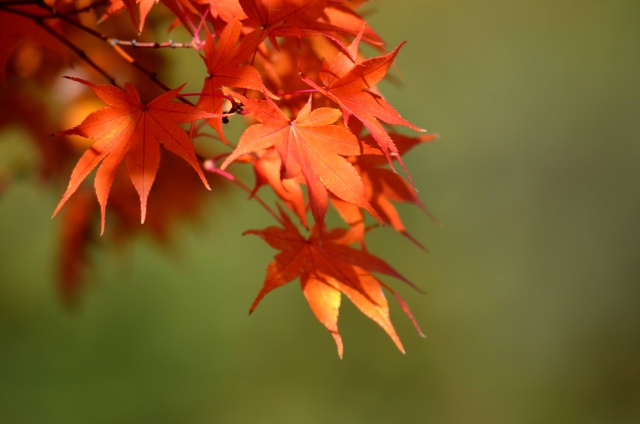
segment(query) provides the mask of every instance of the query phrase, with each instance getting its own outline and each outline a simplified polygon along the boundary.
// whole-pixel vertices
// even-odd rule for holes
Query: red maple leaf
[[[362,155],[348,158],[361,176],[369,201],[382,218],[384,223],[389,225],[420,247],[424,249],[423,245],[408,233],[397,210],[392,202],[409,203],[419,206],[425,211],[434,222],[438,223],[437,219],[426,208],[411,185],[398,174],[383,167],[387,162],[382,155]],[[358,235],[363,246],[365,229],[363,212],[360,208],[332,197],[332,203],[342,217]],[[396,145],[401,156],[418,144],[435,140],[439,137],[434,134],[430,134],[417,137],[410,137],[394,133],[389,134]],[[370,134],[361,140],[369,143],[374,142]],[[356,125],[352,125],[352,130],[356,130]]]
[[[337,28],[355,35],[361,30],[367,22],[347,4],[347,2],[330,0],[325,9],[323,15],[320,19]],[[363,36],[363,40],[375,46],[383,52],[384,41],[371,27],[367,25],[364,30]]]
[[[142,32],[147,17],[153,6],[157,4],[157,0],[112,0],[108,8],[100,18],[97,23],[101,23],[114,14],[122,10],[126,7],[129,13],[131,20],[134,25],[136,24],[135,11],[135,4],[139,3],[139,17],[138,32]]]
[[[261,27],[266,28],[278,25],[281,27],[277,35],[281,36],[290,35],[303,35],[302,31],[307,25],[316,21],[322,14],[327,4],[327,0],[238,0],[248,18],[247,25],[255,27]],[[294,32],[283,32],[286,28]]]
[[[373,276],[371,271],[395,277],[409,284],[412,284],[384,261],[368,253],[347,246],[355,241],[348,232],[342,229],[333,230],[321,235],[316,226],[308,238],[303,237],[287,215],[281,211],[283,227],[269,227],[263,230],[249,230],[244,234],[255,234],[262,238],[272,247],[281,251],[268,266],[266,278],[262,288],[250,308],[250,313],[253,312],[263,297],[272,290],[286,284],[299,277],[303,292],[313,312],[320,321],[331,333],[336,343],[341,358],[343,353],[343,346],[337,323],[342,294],[346,295],[364,314],[383,328],[403,354],[404,349],[390,320],[388,303],[381,288],[385,287],[397,297],[403,310],[409,315],[420,334],[422,333],[405,302],[393,290]]]
[[[367,147],[356,138],[348,129],[331,124],[338,120],[341,114],[339,110],[330,108],[321,108],[311,111],[311,97],[295,120],[291,120],[270,100],[256,100],[248,99],[236,93],[227,92],[242,101],[254,118],[263,123],[251,126],[243,133],[237,147],[221,166],[223,170],[239,156],[274,146],[278,152],[282,161],[281,179],[293,178],[302,174],[306,182],[312,213],[318,227],[322,230],[324,225],[324,219],[328,206],[328,190],[341,199],[365,209],[379,221],[380,218],[368,201],[361,179],[353,167],[343,156],[360,155]]]
[[[393,141],[379,120],[394,125],[402,125],[420,132],[425,132],[402,118],[395,109],[378,94],[371,90],[387,73],[400,49],[404,45],[404,41],[393,51],[389,54],[364,60],[359,63],[354,63],[351,59],[341,52],[336,55],[329,67],[324,66],[319,76],[324,86],[319,85],[302,73],[301,78],[309,85],[331,99],[339,105],[343,111],[345,126],[348,126],[348,121],[351,115],[355,116],[366,127],[385,155],[389,163],[393,166],[391,156],[394,156],[409,175]],[[356,57],[360,40],[364,31],[364,26],[348,49],[352,57]]]
[[[57,213],[91,171],[102,161],[95,178],[95,190],[101,207],[102,221],[102,232],[104,232],[106,206],[109,193],[117,168],[125,157],[129,175],[140,197],[141,209],[141,222],[145,220],[148,196],[156,175],[160,162],[160,142],[167,149],[181,157],[193,167],[206,187],[211,189],[200,167],[190,138],[178,124],[216,116],[188,105],[172,101],[178,94],[182,87],[166,92],[147,104],[142,104],[137,91],[131,84],[126,84],[125,91],[110,85],[97,85],[81,79],[68,77],[68,78],[86,85],[93,90],[95,94],[109,106],[92,113],[79,125],[72,129],[60,132],[56,135],[77,135],[98,140],[81,157],[72,173],[69,185],[53,215]]]
[[[265,31],[256,30],[244,37],[240,44],[236,45],[241,34],[242,24],[239,20],[239,15],[224,28],[219,37],[216,45],[212,36],[207,29],[206,33],[205,56],[203,57],[209,74],[205,81],[201,96],[197,104],[199,108],[212,113],[221,113],[224,100],[219,90],[223,86],[229,87],[251,89],[268,93],[257,70],[250,65],[240,65],[252,56],[266,35]],[[207,119],[208,124],[217,131],[223,142],[228,143],[224,135],[222,127],[222,117]]]
[[[229,22],[239,15],[241,19],[246,18],[238,0],[197,0],[197,3],[203,3],[208,4],[210,15],[214,18],[219,19],[225,22]]]
[[[178,25],[178,23],[182,23],[184,27],[191,35],[195,35],[195,29],[192,17],[195,18],[199,17],[200,15],[190,0],[160,0],[171,12],[177,19],[170,25],[169,30],[170,31]]]
[[[247,161],[253,165],[256,182],[251,194],[254,195],[263,186],[268,184],[284,204],[297,215],[304,227],[308,228],[306,212],[306,206],[303,192],[300,186],[299,178],[285,179],[281,179],[282,160],[274,147],[263,151],[254,153],[252,156],[246,155]],[[243,157],[237,159],[239,162]]]
[[[328,5],[328,0],[238,0],[248,18],[245,22],[247,26],[258,28],[269,28],[273,30],[269,35],[272,44],[277,47],[278,43],[275,37],[295,37],[299,38],[307,36],[323,35],[341,51],[348,56],[350,55],[337,34],[350,34],[354,35],[358,32],[353,30],[353,24],[348,20],[338,20],[338,22],[348,24],[344,28],[319,20],[326,17],[324,13]],[[372,43],[377,44],[375,40],[367,39]]]

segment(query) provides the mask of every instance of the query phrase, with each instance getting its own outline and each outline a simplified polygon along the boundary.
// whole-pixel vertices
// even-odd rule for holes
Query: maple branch
[[[169,91],[172,89],[164,83],[158,79],[156,72],[152,72],[141,65],[132,57],[125,52],[116,44],[112,44],[108,42],[120,56],[137,69],[148,77],[157,85],[165,91]],[[175,97],[182,102],[192,106],[194,106],[194,104],[181,96]]]
[[[37,16],[21,11],[9,8],[5,10],[31,19],[76,53],[93,68],[108,79],[112,84],[117,86],[115,79],[111,77],[101,68],[86,55],[86,53],[58,34],[49,27],[45,25],[42,21],[48,19],[54,19],[58,18],[71,25],[99,39],[108,44],[122,57],[133,66],[148,77],[157,85],[165,91],[169,91],[172,89],[157,78],[157,73],[150,71],[140,64],[120,48],[117,43],[111,43],[112,39],[72,19],[65,15],[57,15],[50,6],[38,1],[37,5],[46,10],[52,14],[48,16]],[[178,100],[189,105],[194,106],[190,101],[177,95]],[[0,3],[0,8],[4,5]]]
[[[128,46],[136,48],[149,48],[153,49],[164,48],[170,48],[174,49],[179,48],[191,48],[199,50],[205,42],[200,40],[195,39],[188,43],[177,43],[170,39],[169,41],[160,43],[156,42],[138,42],[137,40],[133,39],[129,41],[122,40],[115,38],[107,38],[106,40],[112,47],[115,45]]]
[[[102,68],[97,64],[90,58],[89,58],[85,52],[63,37],[39,19],[35,19],[34,22],[39,26],[74,52],[91,67],[106,78],[112,85],[117,86],[115,79],[111,76]]]
[[[4,8],[5,4],[3,2],[0,7],[4,11],[22,16],[31,19],[44,30],[78,55],[83,60],[91,67],[106,78],[112,85],[117,86],[115,79],[111,76],[101,67],[92,60],[86,53],[43,22],[44,19],[51,18],[50,16],[39,17],[23,11],[10,8]],[[40,5],[39,1],[37,4]]]
[[[266,211],[272,215],[277,222],[283,226],[285,225],[281,218],[276,214],[270,206],[241,181],[228,172],[222,170],[218,167],[213,159],[209,159],[204,162],[204,169],[209,172],[220,175],[233,183],[249,194],[250,196],[249,198],[257,201]]]

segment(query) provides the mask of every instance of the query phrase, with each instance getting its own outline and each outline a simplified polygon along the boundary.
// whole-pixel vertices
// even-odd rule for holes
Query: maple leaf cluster
[[[366,215],[381,225],[388,225],[422,248],[406,229],[393,203],[402,202],[423,207],[401,156],[414,146],[435,139],[434,135],[405,136],[393,131],[394,125],[425,132],[400,116],[376,86],[387,75],[404,43],[388,52],[385,43],[358,12],[367,0],[160,0],[96,0],[92,2],[65,0],[0,2],[0,71],[5,82],[0,107],[9,111],[0,121],[1,125],[21,120],[31,131],[41,157],[40,172],[44,181],[60,180],[75,161],[66,191],[53,214],[64,211],[61,256],[61,290],[67,299],[76,297],[92,243],[96,243],[95,217],[100,215],[100,233],[104,233],[108,213],[115,218],[114,242],[125,240],[144,229],[161,241],[165,241],[172,221],[191,218],[201,210],[207,192],[229,181],[247,192],[271,214],[278,225],[261,230],[248,230],[280,251],[267,267],[267,275],[251,312],[268,292],[298,278],[313,313],[332,334],[342,357],[343,347],[336,322],[343,294],[387,333],[402,352],[403,347],[391,323],[385,290],[394,295],[421,333],[406,303],[392,288],[372,274],[383,274],[415,286],[388,264],[366,250],[365,237],[369,229]],[[183,86],[171,89],[160,80],[162,61],[152,54],[158,48],[186,48],[199,55],[207,75],[201,86],[197,93],[182,93]],[[189,43],[126,41],[120,34],[148,35],[147,25],[161,25],[163,16],[173,18],[168,30],[183,26],[192,38]],[[57,86],[60,76],[70,73],[70,64],[77,68],[68,79],[88,87],[106,106],[97,109],[87,90],[72,97]],[[243,117],[249,124],[237,141],[225,136],[225,123]],[[67,105],[55,112],[27,92],[45,92]],[[348,228],[328,228],[325,219],[330,204],[344,220]],[[82,123],[63,131],[55,124],[69,115],[83,115]],[[279,199],[275,210],[257,194],[262,187],[270,187]],[[236,177],[242,168],[251,167],[256,178],[253,190]],[[215,137],[217,154],[206,153],[195,140]],[[365,42],[380,54],[366,59],[359,48]],[[94,188],[97,206],[86,178],[96,169]],[[72,112],[80,103],[86,106],[83,111]],[[395,171],[399,165],[406,178]]]

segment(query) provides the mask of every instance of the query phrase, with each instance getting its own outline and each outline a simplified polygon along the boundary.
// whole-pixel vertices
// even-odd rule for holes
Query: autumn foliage
[[[121,243],[144,231],[162,243],[169,242],[168,229],[177,220],[192,220],[203,213],[208,190],[220,191],[229,181],[259,203],[275,220],[274,226],[244,233],[258,236],[279,252],[267,267],[266,278],[250,311],[272,290],[298,278],[313,313],[332,334],[342,357],[343,347],[337,324],[342,294],[383,329],[401,351],[405,352],[390,320],[385,291],[394,295],[422,335],[406,303],[391,287],[373,274],[389,276],[417,288],[387,263],[366,250],[365,236],[371,229],[387,225],[422,247],[407,231],[394,204],[401,201],[423,207],[401,156],[413,147],[436,138],[431,134],[403,135],[392,128],[400,125],[421,134],[425,131],[402,118],[377,89],[377,84],[388,74],[404,43],[391,50],[358,12],[367,0],[160,0],[27,0],[0,2],[0,72],[3,78],[0,125],[21,124],[29,131],[39,154],[38,169],[42,182],[59,185],[61,179],[69,182],[53,215],[61,214],[60,292],[68,302],[77,298],[89,261],[88,250],[102,232],[110,243]],[[184,74],[184,83],[199,83],[200,91],[184,94],[183,86],[171,88],[161,81],[167,55],[158,55],[158,50],[181,48],[196,56],[208,77],[199,82]],[[150,29],[164,26],[170,32],[180,27],[188,33],[188,42],[155,41]],[[226,122],[243,119],[248,125],[237,141],[225,135]],[[345,228],[329,228],[324,220],[331,204],[346,223]],[[275,207],[258,196],[261,188],[270,188],[278,198]],[[250,166],[256,179],[252,189],[238,178]],[[201,139],[216,139],[214,150],[202,148]],[[364,43],[378,53],[366,59],[361,50]],[[63,76],[74,82],[76,92],[68,88],[72,82],[61,83]],[[88,175],[96,169],[92,187]]]

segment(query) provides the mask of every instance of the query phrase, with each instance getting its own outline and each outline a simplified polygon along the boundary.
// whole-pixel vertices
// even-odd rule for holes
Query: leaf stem
[[[297,95],[300,94],[313,93],[317,93],[318,91],[314,89],[304,89],[306,90],[301,90],[289,92],[281,93],[276,94],[276,96],[280,97]]]
[[[205,24],[206,17],[208,16],[209,11],[208,7],[203,14],[202,14],[200,23],[199,24],[195,31],[194,42],[197,38],[198,41],[200,41],[200,35],[199,35],[203,25]]]

